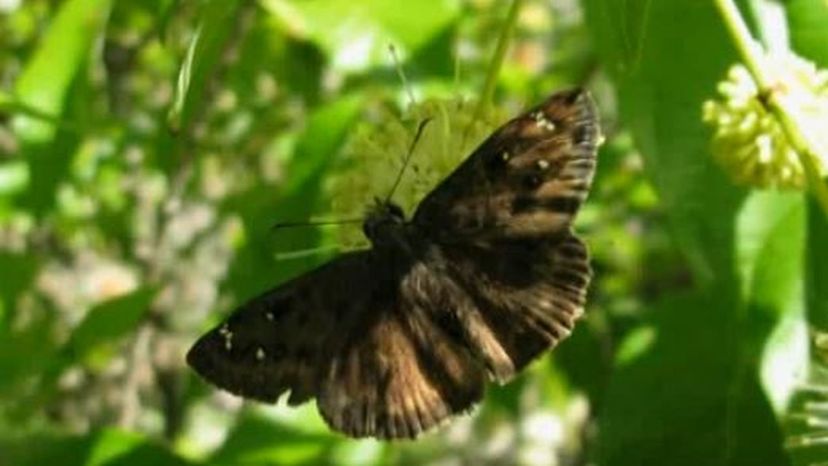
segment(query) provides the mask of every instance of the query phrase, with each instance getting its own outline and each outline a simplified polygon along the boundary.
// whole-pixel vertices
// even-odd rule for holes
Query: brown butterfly
[[[353,437],[412,438],[455,413],[464,412],[481,399],[487,378],[505,384],[532,360],[567,336],[582,312],[591,272],[586,247],[570,230],[573,219],[591,186],[600,134],[595,107],[589,93],[580,89],[558,93],[495,131],[476,151],[421,202],[410,221],[399,206],[380,200],[364,221],[363,230],[373,246],[367,250],[347,253],[242,305],[225,322],[200,338],[187,355],[187,362],[206,380],[239,396],[273,403],[289,390],[288,405],[296,405],[316,397],[319,411],[331,428]]]

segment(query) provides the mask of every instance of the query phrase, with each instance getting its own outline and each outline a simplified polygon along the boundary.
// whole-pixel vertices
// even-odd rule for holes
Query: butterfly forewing
[[[202,337],[188,353],[188,363],[202,376],[219,387],[248,398],[274,403],[287,391],[289,405],[315,398],[322,416],[333,429],[355,437],[412,438],[451,415],[467,410],[482,397],[486,377],[505,383],[533,359],[565,338],[582,312],[591,272],[586,247],[571,231],[572,222],[591,185],[599,133],[593,102],[586,92],[578,90],[558,94],[497,130],[457,169],[425,198],[409,223],[395,217],[400,208],[387,203],[370,219],[373,249],[342,256],[242,305],[224,322]]]
[[[595,166],[596,149],[600,136],[594,103],[586,91],[574,90],[553,95],[543,103],[505,124],[484,141],[465,162],[421,202],[414,216],[414,222],[431,231],[435,238],[446,238],[450,241],[468,236],[507,237],[542,236],[566,231],[572,222],[591,185]]]

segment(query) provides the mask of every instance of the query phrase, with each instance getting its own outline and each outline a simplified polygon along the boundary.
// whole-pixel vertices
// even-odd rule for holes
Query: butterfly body
[[[466,411],[481,398],[486,379],[507,383],[528,363],[567,336],[581,314],[591,273],[585,245],[571,232],[572,221],[591,184],[599,133],[592,99],[582,90],[554,94],[539,106],[505,124],[423,200],[409,220],[393,202],[377,200],[362,225],[372,248],[345,254],[242,305],[224,323],[201,338],[188,353],[188,363],[213,384],[245,397],[273,403],[289,391],[288,404],[298,404],[315,397],[321,414],[332,428],[354,437],[412,438],[455,413]]]

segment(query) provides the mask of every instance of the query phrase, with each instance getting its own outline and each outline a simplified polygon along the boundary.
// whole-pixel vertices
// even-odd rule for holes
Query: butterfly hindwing
[[[469,344],[476,352],[494,378],[501,382],[508,381],[529,362],[568,336],[581,315],[591,274],[586,246],[574,235],[566,234],[562,237],[549,240],[508,240],[462,250],[447,248],[449,275],[467,294],[473,305],[458,308],[460,320],[464,322],[466,334],[477,336]]]
[[[421,202],[414,216],[413,222],[430,230],[434,237],[453,241],[460,237],[474,236],[499,237],[537,237],[567,231],[591,185],[600,135],[594,102],[586,91],[577,89],[555,94],[541,104],[503,125],[481,144],[461,165]]]
[[[320,411],[330,426],[353,437],[402,438],[413,438],[451,415],[467,410],[483,396],[484,371],[468,350],[447,336],[410,297],[411,290],[403,286],[394,303],[376,313],[372,323],[359,331],[343,334],[343,341],[328,368],[328,372],[321,385],[318,402]]]
[[[451,415],[468,409],[482,397],[484,371],[468,350],[445,336],[444,332],[413,299],[418,281],[417,273],[429,273],[403,260],[394,260],[379,250],[346,255],[248,302],[237,310],[224,322],[202,337],[188,353],[187,362],[208,381],[237,395],[266,402],[275,402],[285,391],[290,391],[289,404],[297,404],[316,397],[322,415],[332,428],[354,437],[370,436],[384,438],[413,437]]]
[[[268,402],[275,402],[286,390],[291,392],[290,402],[301,402],[316,394],[318,375],[329,356],[326,346],[331,334],[337,329],[352,326],[354,321],[360,317],[359,308],[372,304],[360,301],[361,296],[352,295],[353,290],[371,291],[361,279],[369,273],[372,264],[370,252],[362,252],[343,255],[315,270],[279,286],[251,300],[234,311],[228,319],[200,338],[187,355],[187,361],[199,374],[218,386],[238,395]]]

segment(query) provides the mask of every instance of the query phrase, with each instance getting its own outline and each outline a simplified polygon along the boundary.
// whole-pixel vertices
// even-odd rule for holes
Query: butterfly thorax
[[[397,205],[389,201],[385,201],[376,199],[375,204],[368,213],[363,223],[363,231],[374,247],[383,247],[408,244],[408,237],[407,233],[408,227],[403,210]]]

